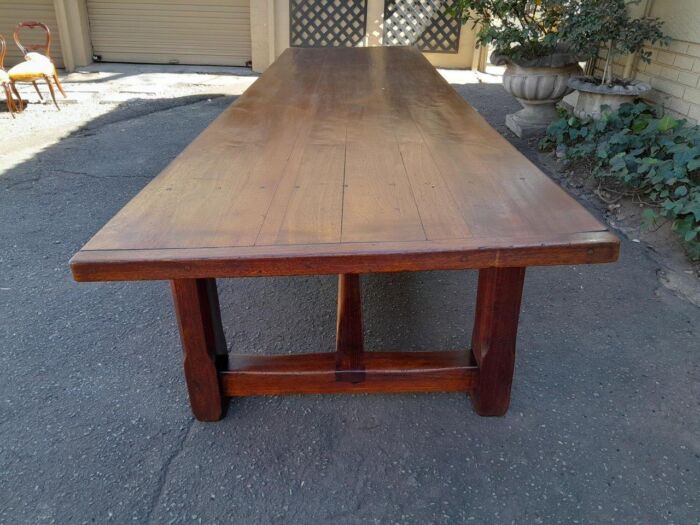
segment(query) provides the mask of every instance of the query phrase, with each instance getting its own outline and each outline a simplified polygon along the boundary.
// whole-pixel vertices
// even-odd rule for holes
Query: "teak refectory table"
[[[504,415],[509,405],[521,297],[526,266],[603,263],[618,259],[619,240],[489,126],[443,79],[418,51],[407,48],[289,49],[255,83],[85,245],[70,262],[77,281],[170,280],[184,351],[184,369],[192,409],[197,420],[212,421],[222,418],[225,397],[270,394],[379,392],[469,392],[477,414]],[[359,273],[479,269],[476,315],[471,350],[431,352],[363,352]],[[227,354],[216,291],[216,278],[310,275],[339,273],[336,352],[275,356]]]

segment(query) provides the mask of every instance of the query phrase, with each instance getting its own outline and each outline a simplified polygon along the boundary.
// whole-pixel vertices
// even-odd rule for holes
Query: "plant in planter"
[[[520,137],[542,134],[549,123],[557,118],[556,104],[572,90],[567,83],[570,78],[581,73],[576,56],[570,53],[562,43],[559,33],[559,27],[566,13],[571,0],[456,0],[451,12],[465,23],[469,21],[479,28],[476,37],[478,45],[493,45],[495,49],[491,57],[492,64],[507,66],[503,79],[504,88],[519,101],[524,109],[506,117],[506,126]]]
[[[569,86],[579,91],[579,96],[574,113],[580,118],[600,118],[603,106],[609,106],[611,110],[617,110],[622,103],[630,102],[652,89],[648,84],[636,80],[616,78],[613,73],[614,58],[621,55],[638,53],[639,59],[648,63],[651,54],[643,48],[646,43],[665,45],[670,41],[661,31],[663,22],[659,19],[650,17],[632,18],[628,11],[628,5],[639,3],[639,0],[574,0],[567,10],[560,27],[560,37],[567,42],[568,47],[580,56],[592,60],[596,59],[601,48],[605,48],[607,52],[602,78],[586,77],[573,78],[569,80]]]

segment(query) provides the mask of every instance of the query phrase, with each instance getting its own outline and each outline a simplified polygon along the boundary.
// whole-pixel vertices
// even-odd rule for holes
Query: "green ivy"
[[[562,113],[561,118],[550,125],[540,146],[543,150],[556,149],[558,155],[571,160],[593,160],[593,176],[620,182],[643,195],[650,205],[642,212],[646,227],[656,224],[663,218],[671,220],[673,229],[683,240],[692,259],[700,259],[700,127],[661,113],[659,108],[640,102],[623,104],[617,112],[605,107],[600,120],[580,119],[570,113]]]

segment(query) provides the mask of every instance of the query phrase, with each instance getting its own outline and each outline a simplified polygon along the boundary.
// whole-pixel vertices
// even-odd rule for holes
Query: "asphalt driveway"
[[[530,269],[526,278],[512,406],[506,418],[478,418],[463,394],[263,397],[233,401],[223,422],[205,425],[191,418],[181,367],[181,352],[167,282],[78,284],[71,279],[67,260],[233,99],[203,95],[117,108],[0,176],[0,523],[346,523],[697,523],[700,518],[700,310],[659,285],[657,267],[642,245],[623,240],[621,261],[614,265]],[[219,282],[223,319],[231,352],[275,353],[332,350],[334,343],[335,277],[232,279]],[[367,348],[428,350],[466,347],[469,341],[475,295],[475,272],[367,275],[363,282]],[[499,86],[467,85],[460,91],[496,123],[514,103]]]

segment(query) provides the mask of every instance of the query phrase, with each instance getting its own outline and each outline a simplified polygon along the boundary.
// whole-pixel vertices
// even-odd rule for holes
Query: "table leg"
[[[192,410],[195,418],[201,421],[216,421],[222,418],[224,406],[219,383],[218,370],[226,368],[227,360],[226,345],[221,322],[218,298],[215,279],[181,279],[171,281],[174,303],[183,347],[185,376]]]
[[[479,368],[479,382],[477,388],[471,394],[475,411],[481,416],[502,416],[508,411],[514,366],[517,329],[525,272],[525,268],[488,268],[480,270],[477,295],[476,314],[472,338],[472,351]]]
[[[364,382],[366,376],[364,360],[363,337],[360,282],[358,274],[340,274],[338,282],[337,332],[336,337],[336,381],[342,381],[354,383]]]

